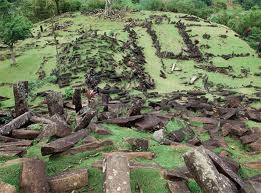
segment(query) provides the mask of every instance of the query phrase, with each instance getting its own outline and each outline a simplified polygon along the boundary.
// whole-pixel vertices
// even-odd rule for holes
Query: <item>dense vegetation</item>
[[[195,15],[227,26],[231,28],[239,34],[243,38],[250,43],[251,46],[257,49],[260,49],[261,35],[261,1],[257,0],[184,0],[114,0],[113,7],[116,9],[120,9],[124,8],[134,10],[154,10],[177,12]],[[16,7],[16,11],[30,19],[33,22],[35,22],[52,17],[54,14],[58,14],[66,12],[81,11],[89,11],[97,9],[103,9],[105,6],[105,0],[1,0],[0,6],[1,12],[6,12],[11,9],[5,9],[5,2],[11,2],[8,6],[15,5],[12,7]]]

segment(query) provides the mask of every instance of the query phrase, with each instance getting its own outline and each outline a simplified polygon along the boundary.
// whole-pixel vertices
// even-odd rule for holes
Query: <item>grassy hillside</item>
[[[195,65],[204,65],[205,61],[199,63],[191,60],[162,59],[165,65],[166,79],[160,78],[161,60],[159,57],[154,54],[156,51],[152,44],[152,40],[145,28],[139,27],[134,28],[138,35],[138,43],[144,50],[146,62],[145,69],[155,81],[156,85],[155,91],[162,93],[166,93],[176,90],[186,90],[194,87],[203,88],[201,79],[193,85],[185,85],[193,75],[208,75],[209,81],[216,85],[220,84],[226,88],[233,89],[246,94],[251,94],[255,92],[254,86],[260,85],[261,81],[254,74],[260,71],[261,60],[256,55],[254,51],[232,31],[223,26],[209,27],[210,24],[202,20],[195,22],[180,18],[182,14],[165,13],[155,12],[139,12],[128,14],[119,21],[112,21],[101,18],[90,16],[85,16],[75,12],[72,17],[65,15],[60,18],[56,18],[56,23],[62,26],[65,21],[71,24],[64,30],[58,30],[56,31],[60,45],[75,40],[79,35],[77,31],[80,29],[97,29],[99,34],[108,33],[117,33],[119,40],[126,41],[128,36],[127,32],[123,32],[125,21],[129,18],[147,18],[151,15],[166,15],[170,17],[172,22],[176,22],[180,20],[186,24],[191,24],[192,26],[187,28],[192,39],[199,42],[198,46],[203,54],[210,53],[216,56],[211,58],[206,63],[212,62],[214,66],[223,67],[231,66],[233,71],[233,76],[210,72],[196,68]],[[34,37],[18,43],[16,51],[18,64],[14,67],[10,67],[10,61],[6,60],[0,61],[0,83],[8,83],[1,87],[0,95],[12,97],[12,88],[8,85],[19,80],[27,80],[38,83],[35,91],[41,91],[47,88],[52,88],[57,89],[57,86],[53,84],[39,83],[44,80],[37,80],[37,72],[41,64],[45,60],[43,67],[46,77],[50,76],[51,71],[56,68],[56,54],[54,42],[51,32],[51,25],[49,20],[35,25],[33,32]],[[165,21],[157,25],[152,25],[157,34],[163,51],[172,51],[178,53],[183,49],[187,48],[174,24],[169,24]],[[226,60],[219,56],[223,54],[234,54],[249,54],[249,56],[243,57],[236,57]],[[183,71],[174,72],[170,75],[173,62]],[[44,27],[45,31],[38,40],[37,36],[40,24]],[[249,71],[247,77],[240,78],[242,68]],[[13,102],[11,100],[4,102],[4,106],[12,106]],[[123,53],[115,53],[113,57],[120,58]],[[207,39],[203,38],[203,34],[209,34],[211,38]],[[222,35],[228,36],[225,38],[219,37]],[[5,50],[4,55],[9,53]],[[194,24],[203,26],[193,26]],[[252,87],[246,87],[251,84]]]
[[[70,95],[70,90],[76,87],[85,86],[86,76],[89,72],[87,66],[93,65],[96,70],[105,70],[116,76],[123,75],[132,77],[132,79],[115,82],[108,78],[101,79],[98,86],[102,88],[107,84],[127,89],[133,95],[141,95],[145,94],[137,87],[142,78],[133,72],[132,65],[122,62],[132,48],[122,49],[129,38],[130,33],[124,29],[127,24],[136,23],[131,28],[137,35],[136,41],[145,58],[144,70],[145,78],[150,77],[154,80],[155,88],[147,91],[150,92],[169,93],[173,91],[198,89],[205,90],[204,82],[208,76],[207,82],[209,91],[207,95],[209,101],[216,97],[215,91],[221,88],[232,90],[256,98],[261,84],[260,76],[261,60],[250,46],[238,37],[236,33],[226,27],[197,18],[173,13],[143,11],[130,13],[110,19],[92,15],[88,16],[80,13],[65,14],[55,18],[57,28],[55,32],[59,43],[58,47],[59,57],[56,56],[56,48],[52,32],[51,19],[35,24],[32,33],[34,37],[18,43],[16,48],[17,60],[17,66],[11,67],[9,59],[0,60],[0,96],[10,97],[10,99],[2,102],[0,108],[9,108],[14,106],[12,87],[12,83],[21,80],[29,80],[31,90],[29,102],[31,106],[41,106],[44,98],[36,96],[40,91],[53,90],[61,91],[65,96]],[[101,159],[102,153],[114,150],[130,149],[129,145],[125,141],[126,137],[141,137],[150,140],[150,146],[149,150],[155,153],[158,157],[149,161],[141,159],[136,161],[144,163],[152,163],[160,165],[163,169],[173,169],[184,165],[182,155],[191,148],[185,145],[175,146],[164,146],[153,140],[152,134],[107,124],[103,125],[111,131],[113,135],[105,136],[93,134],[97,139],[112,139],[115,145],[100,151],[92,151],[68,157],[42,157],[40,151],[41,144],[36,144],[28,149],[26,157],[37,157],[44,160],[48,163],[47,169],[48,175],[53,175],[69,168],[89,168],[89,185],[82,192],[102,193],[103,175],[101,171],[92,168],[91,166],[94,161]],[[132,190],[138,193],[135,187],[140,186],[144,193],[169,193],[165,181],[158,170],[137,170],[131,173],[131,180]],[[0,158],[0,179],[16,186],[19,190],[19,180],[20,164],[8,164],[7,160],[12,158]],[[225,149],[231,154],[232,158],[242,164],[249,160],[249,154],[246,153],[247,147],[243,146],[239,141],[230,137],[225,137],[228,148],[218,148],[214,151],[219,152]],[[193,52],[186,51],[189,45],[185,42],[176,25],[179,20],[186,25],[185,32],[189,35],[193,45],[198,48],[202,58],[192,58]],[[160,57],[155,46],[155,42],[144,24],[145,19],[152,22],[152,30],[156,32],[162,52],[174,52],[176,59],[164,56]],[[70,86],[61,88],[55,82],[56,77],[54,75],[58,70],[60,75],[70,72],[72,76]],[[242,176],[246,177],[261,173],[260,170],[254,170],[242,167],[240,171]],[[183,126],[177,119],[168,123],[166,130],[177,130]],[[201,192],[195,182],[191,181],[188,186],[193,193]],[[206,132],[202,133],[198,131],[197,136],[204,141],[210,137]],[[118,43],[111,47],[111,39],[104,38],[103,33],[110,37],[116,38]],[[260,154],[251,155],[251,161],[260,160]],[[248,122],[250,127],[256,126],[260,128],[260,123]],[[7,59],[9,54],[7,49],[0,54]],[[261,102],[256,102],[251,106],[260,108]],[[195,82],[190,83],[192,77],[198,78]],[[44,32],[40,34],[40,26],[43,26]],[[84,35],[83,31],[89,31],[88,35]],[[40,78],[39,72],[46,75]],[[93,36],[95,30],[97,30],[97,35]],[[160,76],[162,71],[166,77]],[[203,125],[195,125],[197,129]],[[177,67],[172,71],[173,66]]]

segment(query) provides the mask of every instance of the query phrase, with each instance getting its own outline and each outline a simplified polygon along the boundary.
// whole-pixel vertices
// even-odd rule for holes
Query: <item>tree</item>
[[[2,19],[6,16],[11,14],[13,8],[12,3],[11,3],[6,0],[0,0],[0,19]]]
[[[59,16],[60,14],[60,0],[54,0],[55,2],[57,13]]]
[[[51,17],[52,5],[49,1],[45,0],[33,0],[32,3],[33,1],[32,5],[33,9],[33,15],[34,15],[36,19],[37,17],[36,21],[43,20],[48,18]]]
[[[15,43],[19,40],[23,40],[30,36],[31,34],[30,30],[32,25],[30,21],[26,18],[22,16],[16,15],[10,15],[7,17],[3,18],[0,22],[0,38],[4,44],[8,45],[9,49],[10,49],[11,55],[12,64],[15,65],[16,63],[14,47],[15,47]]]
[[[113,0],[104,0],[106,1],[105,8],[105,15],[107,16],[111,15],[112,11],[112,6]]]

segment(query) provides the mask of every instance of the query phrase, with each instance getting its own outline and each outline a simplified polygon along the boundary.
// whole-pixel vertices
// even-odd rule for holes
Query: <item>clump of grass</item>
[[[13,157],[5,156],[0,156],[0,164],[6,162],[6,161],[11,160],[17,158],[17,156]]]
[[[105,147],[102,151],[91,151],[85,152],[70,156],[62,156],[50,157],[48,163],[47,167],[48,175],[54,175],[58,173],[69,169],[78,168],[86,168],[90,167],[93,162],[97,160],[101,159],[102,153],[104,152],[108,152],[112,151],[112,147],[111,146],[107,146],[109,147]]]
[[[97,193],[101,193],[103,190],[103,186],[104,174],[99,170],[94,168],[90,168],[88,171],[89,180],[87,181],[89,181],[88,186],[88,191],[86,192]]]
[[[19,188],[19,181],[21,170],[21,165],[19,164],[15,164],[13,165],[8,166],[1,168],[0,169],[0,181],[2,181],[8,184],[15,186],[17,190],[18,193],[19,191],[18,192]]]
[[[114,146],[119,150],[123,150],[130,149],[131,147],[126,141],[127,138],[141,138],[150,140],[151,138],[151,134],[135,130],[130,128],[120,127],[116,125],[108,124],[104,124],[103,126],[112,132],[112,135],[108,136],[95,135],[96,138],[101,139],[105,139],[103,138],[110,139],[114,142]]]
[[[141,192],[136,189],[137,184],[141,189],[142,189],[143,193],[169,193],[169,191],[166,186],[166,180],[160,175],[159,171],[150,169],[137,169],[139,170],[135,170],[130,173],[131,180],[131,184],[132,192],[135,193]]]
[[[180,167],[184,165],[183,154],[187,152],[190,149],[187,147],[174,147],[157,144],[150,146],[150,150],[156,154],[156,158],[153,161],[165,168],[168,169],[172,169],[175,167]]]
[[[166,132],[169,133],[180,129],[186,127],[186,123],[185,125],[184,121],[177,119],[173,120],[172,120],[168,122],[164,129],[165,129]]]
[[[248,128],[249,126],[249,128],[256,127],[261,127],[261,123],[260,123],[253,121],[250,120],[246,122]]]
[[[242,167],[241,167],[239,171],[239,175],[244,179],[255,176],[255,175],[259,175],[261,174],[261,170],[259,169],[253,169]]]
[[[33,124],[29,126],[28,125],[28,129],[32,130],[41,131],[43,129],[44,125],[40,123],[36,124]]]
[[[224,149],[226,150],[231,154],[232,158],[240,163],[249,162],[249,155],[247,154],[248,150],[248,146],[244,145],[238,140],[228,136],[229,137],[225,137],[225,140],[228,145],[228,147]],[[251,161],[255,161],[260,159],[260,155],[256,154],[257,155],[251,155]]]
[[[37,144],[36,144],[28,148],[27,151],[26,157],[31,158],[33,158],[45,160],[47,161],[48,159],[47,155],[46,157],[42,156],[41,151],[41,147],[43,144],[44,143],[39,143]]]
[[[192,193],[202,193],[201,189],[198,184],[197,184],[195,180],[189,180],[187,184],[189,189],[191,192]]]
[[[210,136],[208,132],[207,131],[202,133],[197,133],[198,138],[202,141],[206,141],[210,139]]]

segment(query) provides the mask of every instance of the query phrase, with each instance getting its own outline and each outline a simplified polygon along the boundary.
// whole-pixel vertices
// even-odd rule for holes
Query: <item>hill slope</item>
[[[105,53],[104,57],[110,56],[114,62],[121,62],[119,66],[116,64],[120,74],[126,67],[122,60],[126,55],[128,51],[121,48],[128,39],[128,32],[123,30],[129,18],[136,19],[136,24],[131,28],[136,32],[137,36],[136,43],[143,51],[145,61],[143,65],[144,71],[154,79],[155,87],[155,91],[162,93],[167,93],[176,90],[185,90],[195,88],[193,87],[203,88],[202,79],[201,77],[207,75],[211,86],[210,90],[219,86],[237,91],[246,94],[251,94],[255,93],[254,87],[260,85],[260,80],[254,75],[260,71],[261,60],[256,55],[254,51],[232,31],[223,26],[212,24],[206,21],[192,17],[187,17],[181,14],[165,13],[138,12],[127,14],[122,18],[115,20],[108,20],[101,18],[79,14],[67,15],[57,18],[55,22],[58,27],[56,31],[60,56],[61,57],[67,56],[66,61],[61,61],[60,67],[69,60],[69,55],[73,61],[72,56],[79,52],[81,59],[78,63],[83,63],[87,58],[99,61],[102,56],[95,54],[99,52],[99,47],[103,44],[103,40],[97,41],[93,38],[88,37],[85,42],[79,41],[73,42],[78,37],[82,36],[80,32],[83,30],[96,30],[101,39],[102,34],[115,35],[119,43],[117,50],[112,50]],[[52,70],[56,68],[56,55],[54,39],[51,32],[52,30],[50,21],[46,21],[35,25],[33,32],[35,38],[31,38],[19,43],[17,50],[18,59],[18,63],[16,67],[11,67],[8,60],[1,61],[0,70],[0,83],[6,83],[1,88],[0,95],[9,97],[12,96],[11,89],[7,84],[22,80],[29,80],[38,83],[36,91],[41,91],[47,88],[53,88],[57,89],[57,85],[50,85],[42,84],[37,80],[40,72],[46,74],[40,78],[49,77]],[[196,45],[203,58],[200,62],[196,58],[191,58],[191,53],[184,51],[188,49],[188,44],[183,39],[176,25],[179,20],[187,26],[185,30],[192,42],[191,43]],[[147,31],[147,27],[141,25],[146,18],[150,18],[153,23],[152,29],[156,36],[157,40],[152,41],[152,36]],[[66,45],[71,43],[82,44],[85,48],[80,48],[65,54],[63,50]],[[86,69],[82,69],[79,79],[75,78],[73,82],[83,81]],[[187,84],[194,74],[200,79],[192,85]],[[162,56],[157,55],[157,45],[154,44],[158,41],[161,48]],[[173,52],[174,56],[163,56],[165,52]],[[189,56],[180,60],[176,57],[182,52],[182,56]],[[164,72],[166,78],[160,77],[160,69]],[[44,33],[39,34],[41,24],[44,29]],[[5,104],[10,107],[13,101],[6,101]],[[173,63],[177,68],[172,72]],[[69,64],[67,71],[71,71]],[[106,46],[103,51],[107,52]],[[101,84],[106,82],[101,80]],[[178,69],[182,71],[175,71]]]
[[[162,127],[168,133],[187,127],[191,128],[195,134],[191,144],[195,138],[207,146],[213,137],[206,127],[210,125],[189,120],[195,116],[207,116],[216,118],[215,113],[226,114],[226,110],[231,110],[226,105],[222,106],[230,96],[246,95],[242,103],[243,111],[250,106],[259,108],[261,103],[259,101],[261,80],[259,79],[261,62],[253,50],[232,31],[226,27],[191,16],[180,14],[144,11],[116,15],[111,19],[106,19],[97,15],[87,15],[79,13],[65,14],[55,18],[55,33],[60,44],[56,45],[52,30],[51,19],[34,25],[33,33],[34,37],[18,43],[16,51],[18,64],[13,68],[7,59],[0,61],[0,95],[11,98],[2,102],[4,109],[14,107],[12,84],[20,80],[29,80],[30,91],[29,104],[33,111],[47,114],[44,93],[49,90],[61,91],[70,106],[71,96],[74,88],[93,89],[97,91],[111,90],[110,96],[112,101],[130,101],[136,97],[144,99],[145,103],[142,113],[152,112],[156,114],[159,106],[163,109],[160,113],[166,113],[173,118]],[[156,141],[151,132],[138,130],[134,128],[121,127],[107,123],[100,125],[110,131],[112,135],[102,135],[92,131],[90,135],[100,140],[108,139],[113,141],[114,145],[105,148],[69,156],[42,156],[41,148],[47,141],[38,142],[34,141],[33,145],[27,148],[27,152],[24,157],[43,159],[46,164],[48,177],[69,169],[82,168],[88,168],[89,176],[88,186],[83,188],[81,192],[89,192],[98,193],[102,192],[103,173],[91,167],[94,162],[102,159],[103,153],[114,151],[131,150],[131,146],[126,142],[127,138],[142,138],[149,141],[149,151],[153,152],[156,156],[153,160],[135,159],[136,162],[143,164],[153,164],[157,169],[140,169],[131,171],[131,181],[132,191],[136,193],[169,193],[165,180],[159,170],[175,169],[184,166],[183,154],[192,148],[186,136],[181,142],[170,145],[164,145]],[[234,161],[238,162],[241,167],[239,171],[241,177],[245,178],[261,173],[260,169],[255,169],[245,166],[251,155],[251,161],[260,161],[260,154],[249,154],[249,146],[241,143],[237,137],[222,136],[223,142],[212,150],[217,153],[226,151]],[[21,166],[18,160],[12,161],[13,157],[0,157],[0,179],[5,182],[14,185],[19,189],[19,176],[21,172]],[[67,111],[71,128],[75,128],[77,114],[68,105]],[[245,120],[244,130],[254,127],[260,127],[260,122]],[[194,180],[189,180],[188,185],[192,193],[201,192]],[[121,116],[129,110],[127,104],[123,110],[116,105],[111,107]],[[165,98],[170,99],[168,105],[173,106],[168,113],[163,108]],[[240,124],[241,113],[235,113],[227,118],[233,123],[233,115]],[[43,130],[43,125],[35,124],[28,129]],[[196,91],[193,96],[182,91]],[[197,106],[197,102],[205,105],[202,109]],[[4,50],[3,57],[8,57],[8,51]],[[82,145],[84,141],[79,141],[76,146]],[[44,28],[44,32],[40,33],[40,26]],[[217,109],[225,112],[216,112]]]

